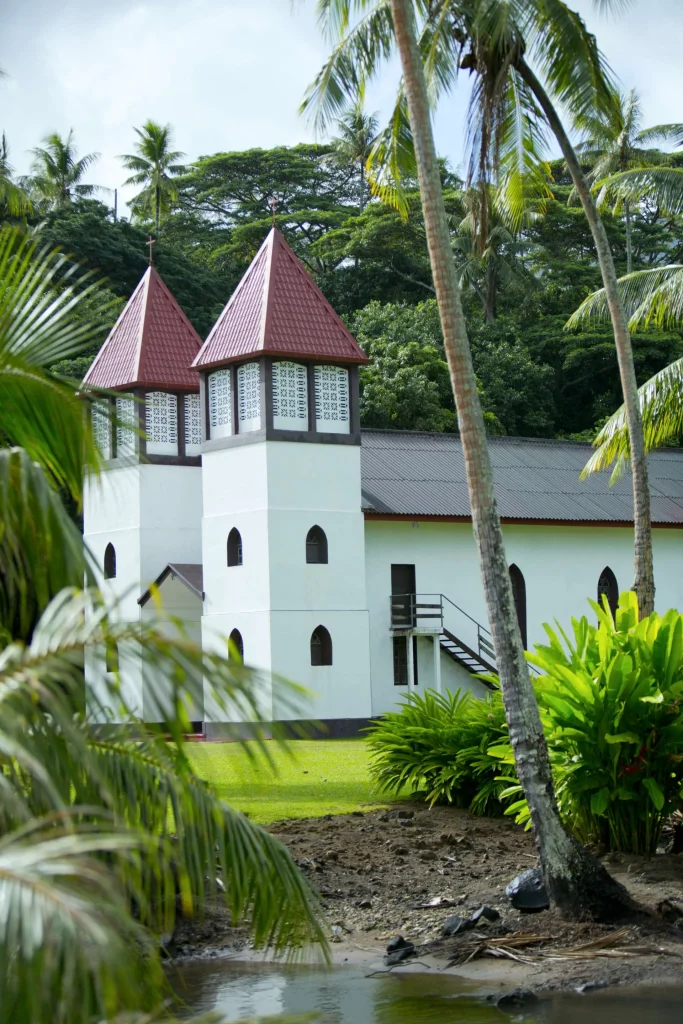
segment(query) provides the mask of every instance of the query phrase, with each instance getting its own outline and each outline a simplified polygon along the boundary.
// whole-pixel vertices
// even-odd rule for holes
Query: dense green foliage
[[[582,843],[599,842],[609,849],[648,855],[655,853],[665,818],[683,805],[683,616],[673,609],[660,618],[656,613],[639,622],[635,594],[624,592],[614,620],[609,610],[594,605],[598,623],[572,619],[572,638],[546,625],[549,645],[538,645],[528,659],[543,673],[534,682],[550,753],[558,801],[563,820]],[[442,696],[429,692],[422,696],[410,694],[399,712],[387,714],[370,732],[372,771],[379,785],[395,792],[404,786],[423,793],[429,802],[447,801],[479,813],[499,813],[503,807],[520,822],[528,822],[528,810],[516,777],[500,695],[496,694],[481,702],[459,692]]]
[[[493,693],[484,700],[478,700],[469,693],[458,691],[441,695],[432,691],[408,694],[401,703],[401,710],[387,714],[368,730],[372,773],[382,791],[398,794],[403,790],[423,792],[428,803],[449,802],[478,814],[498,814],[502,812],[501,793],[507,789],[509,780],[501,777],[500,760],[488,754],[489,747],[497,747],[507,739],[507,727],[500,693]]]
[[[600,839],[608,848],[650,855],[655,852],[664,818],[680,805],[683,775],[683,617],[675,609],[660,617],[656,613],[639,622],[635,594],[626,591],[621,598],[615,622],[609,610],[596,608],[598,625],[590,624],[586,617],[572,621],[573,637],[561,636],[546,626],[550,644],[538,647],[530,659],[543,673],[536,688],[551,752],[561,812],[581,841]]]
[[[406,183],[407,218],[360,191],[359,153],[366,147],[374,126],[350,121],[339,126],[339,138],[328,145],[307,145],[202,156],[174,178],[154,250],[155,264],[202,337],[207,334],[272,224],[271,199],[276,198],[275,222],[318,284],[373,358],[373,366],[362,372],[362,419],[366,426],[453,431],[457,426],[434,297],[419,196],[409,179]],[[475,368],[491,431],[527,436],[589,436],[620,405],[621,393],[611,328],[607,323],[590,323],[571,333],[564,328],[570,315],[600,283],[591,236],[581,209],[570,203],[571,185],[561,164],[552,165],[551,194],[542,213],[528,218],[516,234],[493,216],[483,247],[475,245],[476,199],[444,165],[442,175],[455,259],[460,271]],[[151,206],[132,206],[138,219],[115,221],[110,208],[75,192],[56,208],[31,187],[35,207],[27,220],[51,246],[55,245],[104,277],[112,297],[120,301],[101,328],[100,340],[145,270],[148,258],[147,239],[155,218]],[[632,211],[633,264],[636,269],[655,268],[683,257],[682,220],[643,200]],[[644,381],[683,353],[680,330],[653,326],[633,339],[639,381]],[[618,268],[626,268],[624,216],[606,211],[604,217]],[[96,350],[99,340],[68,371],[81,375]]]

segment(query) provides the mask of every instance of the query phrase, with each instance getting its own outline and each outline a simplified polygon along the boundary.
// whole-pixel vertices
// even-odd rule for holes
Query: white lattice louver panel
[[[108,414],[106,402],[92,404],[92,422],[94,439],[104,459],[110,459],[112,454],[111,447],[111,423]]]
[[[237,372],[238,407],[239,427],[240,432],[247,432],[259,429],[261,425],[260,390],[260,370],[258,362],[252,362],[240,366]]]
[[[135,431],[137,426],[136,407],[134,399],[130,398],[116,398],[116,416],[117,420],[116,433],[116,458],[123,458],[135,455],[137,438]]]
[[[208,378],[209,408],[209,427],[211,439],[221,438],[232,434],[232,406],[231,373],[230,369],[222,369],[211,373]]]
[[[145,399],[146,407],[146,413],[147,455],[178,456],[177,405],[177,397],[173,394],[162,392],[148,392]]]
[[[315,367],[315,386],[316,430],[322,433],[350,433],[349,393],[348,370],[339,367],[320,365]]]
[[[272,367],[273,381],[273,425],[275,429],[292,430],[308,430],[308,400],[307,371],[305,366],[289,362],[275,362]]]
[[[199,394],[187,394],[184,398],[184,425],[185,452],[186,456],[196,456],[201,453],[202,439],[201,406]]]

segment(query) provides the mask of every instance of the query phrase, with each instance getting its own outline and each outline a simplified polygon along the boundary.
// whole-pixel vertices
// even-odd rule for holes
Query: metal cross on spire
[[[279,203],[277,196],[273,195],[268,201],[268,205],[271,211],[272,217],[272,226],[275,227],[276,225],[276,213]]]
[[[150,235],[147,243],[146,243],[149,249],[149,266],[153,266],[153,259],[152,248],[156,240]]]

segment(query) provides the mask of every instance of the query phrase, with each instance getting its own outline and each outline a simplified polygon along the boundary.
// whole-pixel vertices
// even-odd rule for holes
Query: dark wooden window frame
[[[317,524],[309,529],[306,538],[306,564],[328,564],[328,544],[326,532]]]
[[[333,653],[332,640],[329,631],[323,625],[318,625],[313,631],[311,635],[310,642],[311,666],[317,667],[330,666],[333,664]]]
[[[227,563],[228,567],[235,567],[243,565],[243,544],[240,531],[234,526],[229,533],[227,541]]]
[[[615,575],[609,566],[605,566],[599,577],[597,588],[597,601],[601,608],[603,608],[602,596],[604,593],[607,597],[608,604],[613,616],[616,614],[619,598],[619,589],[617,580]]]
[[[115,579],[117,574],[117,562],[116,551],[113,543],[109,542],[105,549],[103,563],[103,571],[105,579]]]
[[[229,641],[231,646],[229,646],[229,657],[234,657],[233,650],[239,655],[239,659],[243,662],[244,660],[244,644],[242,635],[238,628],[234,628],[229,635]]]
[[[527,649],[527,608],[526,587],[525,578],[519,567],[514,563],[509,566],[509,573],[512,586],[514,602],[523,645],[525,650]]]

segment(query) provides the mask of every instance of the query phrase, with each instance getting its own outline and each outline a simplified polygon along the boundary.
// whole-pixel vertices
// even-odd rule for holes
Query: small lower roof
[[[580,475],[593,450],[590,444],[569,441],[492,436],[488,438],[498,508],[502,520],[591,523],[625,523],[633,521],[632,480],[629,472],[610,487],[610,472],[601,472],[581,481]],[[470,519],[471,513],[461,440],[458,434],[401,431],[363,430],[361,452],[363,505],[366,513],[382,515],[421,516]],[[650,453],[648,461],[653,523],[663,525],[683,525],[683,449],[665,449]]]
[[[204,596],[203,589],[203,568],[202,564],[184,563],[169,563],[162,572],[138,600],[138,604],[142,606],[152,597],[152,588],[159,588],[168,577],[179,579],[185,586],[202,600]]]

